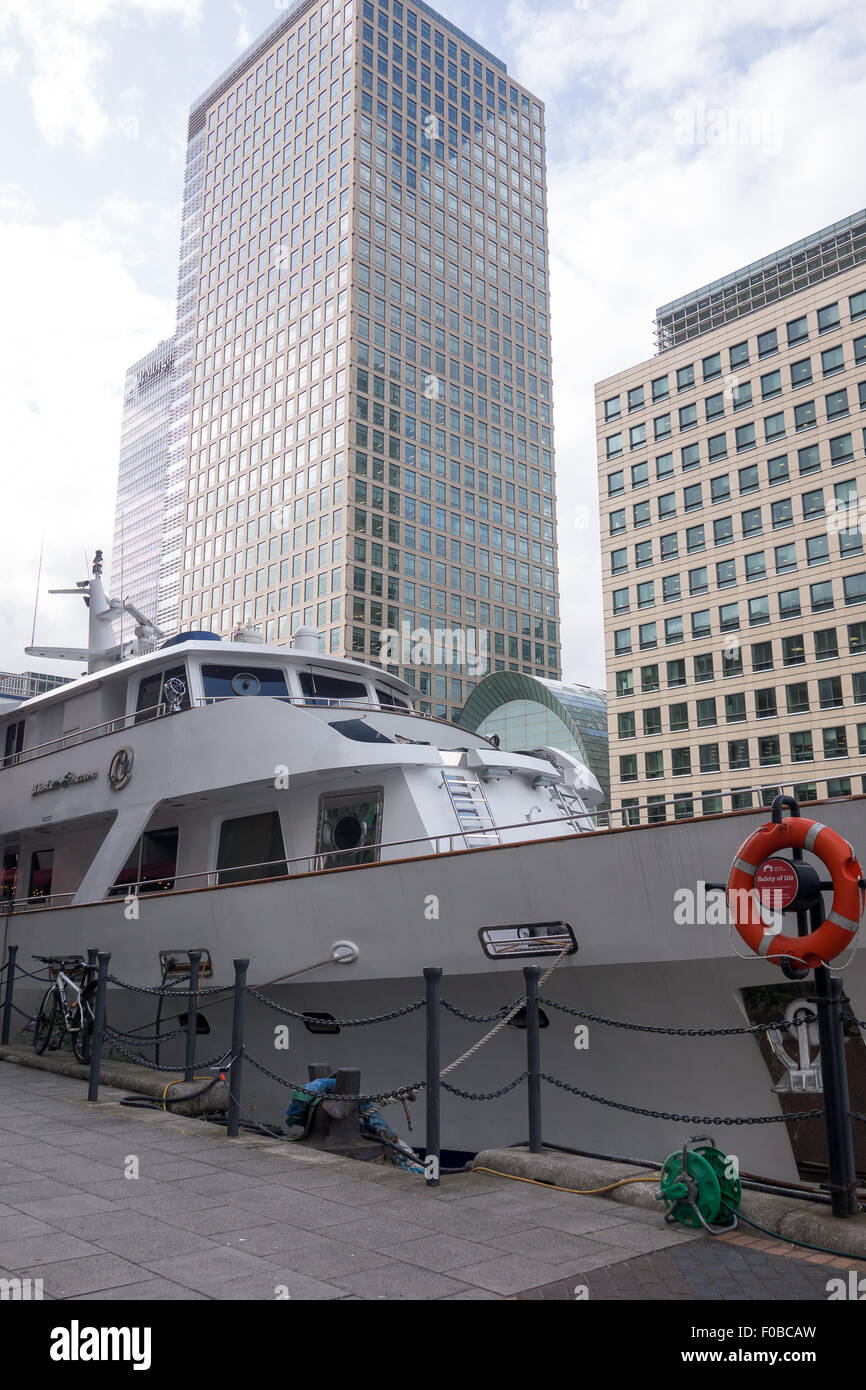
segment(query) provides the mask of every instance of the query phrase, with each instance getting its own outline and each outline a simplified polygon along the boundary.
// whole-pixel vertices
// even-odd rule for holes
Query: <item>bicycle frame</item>
[[[59,999],[62,1008],[65,1030],[70,1033],[81,1031],[84,1025],[84,1015],[81,1003],[83,988],[76,984],[59,966],[58,973],[54,981],[54,989]],[[68,1002],[66,991],[67,985],[73,990],[75,996],[71,1008]],[[72,1019],[77,1009],[78,1022],[73,1024]]]

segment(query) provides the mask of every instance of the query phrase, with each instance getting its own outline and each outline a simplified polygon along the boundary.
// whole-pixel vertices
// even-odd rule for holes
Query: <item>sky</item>
[[[653,323],[657,307],[866,206],[863,147],[866,106],[866,8],[854,0],[535,0],[443,0],[442,13],[503,60],[546,104],[555,434],[557,465],[564,678],[605,684],[593,384],[654,354]],[[3,498],[0,544],[0,670],[51,669],[73,676],[78,668],[23,656],[31,639],[40,549],[45,549],[35,638],[42,644],[85,641],[85,613],[75,600],[46,594],[86,576],[94,549],[111,552],[124,370],[172,331],[187,116],[190,104],[288,4],[279,0],[0,0],[0,476]]]

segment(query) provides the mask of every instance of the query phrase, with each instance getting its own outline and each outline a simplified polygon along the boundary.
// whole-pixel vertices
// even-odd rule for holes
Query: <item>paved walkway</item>
[[[0,1278],[41,1278],[46,1299],[478,1300],[546,1298],[574,1300],[576,1285],[586,1286],[590,1298],[825,1298],[829,1268],[765,1252],[750,1244],[723,1243],[664,1226],[657,1214],[479,1173],[444,1178],[438,1191],[427,1190],[422,1178],[251,1136],[230,1142],[219,1127],[154,1111],[137,1111],[119,1106],[121,1093],[103,1089],[99,1105],[87,1105],[85,1083],[0,1063]]]

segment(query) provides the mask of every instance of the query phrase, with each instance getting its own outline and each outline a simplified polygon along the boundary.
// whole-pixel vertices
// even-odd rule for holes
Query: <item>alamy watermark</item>
[[[703,101],[697,101],[693,105],[677,107],[674,111],[674,141],[682,145],[732,146],[751,146],[763,148],[773,155],[780,153],[783,141],[781,112],[766,108],[728,108],[708,105]]]
[[[381,629],[379,636],[379,657],[384,663],[396,665],[437,666],[463,671],[474,678],[485,675],[489,666],[489,633],[487,629],[413,629],[408,620],[404,619],[399,630],[392,628]]]

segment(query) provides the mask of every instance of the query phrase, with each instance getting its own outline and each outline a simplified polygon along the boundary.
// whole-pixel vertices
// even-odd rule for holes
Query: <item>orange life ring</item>
[[[785,955],[811,968],[832,961],[850,945],[858,929],[864,906],[864,893],[859,886],[862,870],[850,844],[831,828],[819,822],[798,816],[763,825],[746,839],[735,856],[727,885],[727,900],[737,929],[744,942],[758,955],[779,963]],[[821,926],[807,936],[793,937],[773,931],[768,925],[753,885],[756,870],[771,855],[785,848],[798,848],[814,853],[823,863],[831,876],[834,893],[832,906]]]

